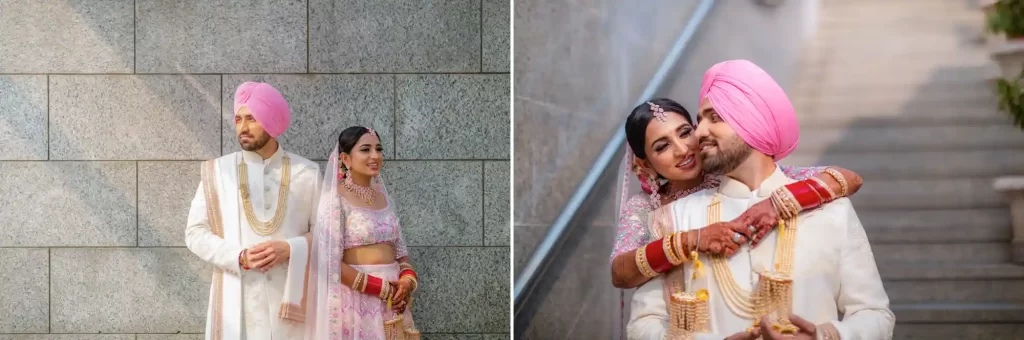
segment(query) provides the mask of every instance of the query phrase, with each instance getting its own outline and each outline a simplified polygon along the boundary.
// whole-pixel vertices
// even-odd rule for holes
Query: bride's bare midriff
[[[371,265],[390,264],[395,262],[395,250],[390,244],[382,243],[377,244],[362,246],[346,249],[343,255],[343,262],[350,265]]]

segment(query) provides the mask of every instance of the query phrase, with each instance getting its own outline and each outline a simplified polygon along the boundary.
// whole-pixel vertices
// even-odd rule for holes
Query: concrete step
[[[956,49],[961,50],[982,45],[976,36],[970,36],[959,34],[942,34],[945,32],[908,34],[894,34],[887,36],[875,33],[868,33],[858,30],[850,30],[846,31],[840,31],[827,35],[818,35],[811,42],[820,51],[837,51],[843,49],[868,49],[876,51],[907,51],[918,48],[926,50],[949,49]],[[930,58],[931,61],[944,59],[940,58]],[[871,64],[866,60],[862,60],[863,64]]]
[[[935,324],[931,323],[909,324],[902,323],[901,319],[897,319],[897,324],[894,330],[893,339],[904,340],[962,339],[1010,340],[1024,339],[1024,324],[995,324],[977,323],[955,324]]]
[[[995,102],[991,103],[984,107],[966,111],[958,108],[940,107],[922,107],[918,106],[902,107],[892,107],[870,110],[855,106],[822,108],[813,103],[805,104],[798,99],[793,99],[802,131],[808,131],[812,128],[845,128],[850,126],[867,127],[886,127],[895,128],[941,126],[971,126],[1010,125],[1010,119],[1008,115],[998,110]]]
[[[908,303],[923,303],[940,301],[944,303],[958,303],[1011,302],[1018,303],[1024,301],[1024,266],[1007,263],[997,263],[993,264],[955,264],[939,266],[905,265],[888,265],[879,267],[891,303],[897,304]]]
[[[884,286],[892,303],[925,303],[939,301],[947,303],[990,303],[1003,302],[1024,303],[1024,278],[1012,279],[988,280],[983,279],[969,280],[927,280],[885,281]]]
[[[838,13],[848,13],[849,15],[868,16],[873,16],[880,12],[891,13],[913,14],[919,11],[935,15],[944,15],[978,10],[965,1],[959,0],[924,0],[910,1],[906,0],[892,1],[866,0],[862,1],[858,0],[856,1],[822,1],[821,6],[822,10]]]
[[[923,303],[940,301],[944,303],[984,303],[1007,302],[1018,303],[1024,302],[1024,267],[1008,264],[996,264],[992,265],[957,265],[929,267],[915,266],[892,266],[881,269],[885,288],[892,304]]]
[[[995,177],[1007,175],[1024,175],[1024,148],[1014,149],[990,149],[975,151],[927,151],[893,152],[876,151],[868,152],[856,151],[806,150],[799,149],[782,162],[787,165],[811,166],[818,165],[834,165],[855,171],[867,181],[879,179],[932,179],[978,177]]]
[[[995,280],[999,279],[1006,280],[1013,280],[1024,279],[1024,266],[1008,263],[997,263],[993,264],[951,265],[942,266],[898,265],[880,266],[879,270],[884,280],[891,281],[946,280],[973,280],[982,279]]]
[[[1008,207],[1007,201],[993,187],[991,178],[961,178],[957,179],[929,180],[907,179],[885,180],[875,180],[865,183],[859,192],[850,199],[858,210],[897,210],[920,209],[956,209],[999,208]]]
[[[918,304],[891,304],[891,307],[899,323],[965,323],[1024,322],[1024,304],[1010,303],[922,303]]]
[[[867,67],[871,60],[880,60],[890,63],[904,63],[911,67],[915,67],[912,61],[917,60],[925,65],[934,67],[979,66],[992,61],[985,40],[979,37],[962,37],[961,46],[956,48],[956,53],[941,54],[938,58],[934,52],[935,47],[915,49],[906,48],[890,49],[874,49],[856,44],[848,46],[841,42],[844,37],[835,37],[830,41],[824,40],[809,42],[809,44],[821,45],[821,49],[802,55],[799,60],[801,68],[808,67],[820,68],[832,64],[848,65],[852,67]],[[897,33],[885,32],[875,39],[884,39],[884,34],[899,34]]]
[[[796,83],[796,87],[803,86],[807,87],[820,86],[824,88],[835,85],[865,87],[904,86],[904,92],[907,88],[914,90],[925,91],[934,84],[965,83],[990,83],[984,87],[992,90],[995,86],[995,80],[1001,76],[997,67],[976,65],[977,66],[953,67],[921,70],[915,71],[888,69],[863,70],[862,72],[851,72],[837,68],[833,71],[827,72],[809,67],[800,71],[800,80]],[[896,72],[903,73],[894,79],[885,79],[886,72]]]
[[[810,153],[824,151],[831,153],[838,152],[857,152],[884,151],[889,152],[950,151],[983,150],[998,148],[1007,149],[1024,148],[1024,134],[1017,128],[1009,124],[995,124],[986,126],[936,126],[891,128],[883,127],[814,128],[801,130],[799,151]]]
[[[948,13],[937,14],[937,12],[929,11],[922,13],[911,11],[889,12],[871,9],[866,9],[861,6],[853,6],[844,9],[831,10],[824,6],[819,20],[822,27],[862,27],[879,26],[884,27],[890,25],[896,26],[903,25],[909,21],[921,26],[932,26],[947,27],[953,24],[963,22],[975,22],[983,19],[980,12],[966,11],[956,7],[951,8],[947,7]],[[858,15],[852,15],[855,11]]]
[[[949,93],[919,89],[911,89],[900,92],[882,93],[866,93],[850,92],[846,93],[822,92],[812,96],[803,96],[801,104],[814,106],[820,109],[827,109],[837,107],[857,106],[863,109],[871,110],[892,107],[942,107],[958,109],[964,112],[981,108],[989,109],[997,107],[998,100],[992,88],[983,88],[979,87],[969,91],[961,91]],[[865,102],[864,98],[872,98]]]
[[[967,63],[960,63],[954,60],[944,65],[916,65],[908,62],[892,61],[885,63],[815,63],[801,64],[799,70],[801,77],[806,77],[809,81],[828,82],[832,81],[848,84],[863,84],[867,85],[886,84],[893,82],[921,84],[928,84],[934,82],[947,82],[955,80],[964,81],[984,81],[995,79],[1001,75],[998,68],[981,62]],[[928,53],[958,53],[955,49],[947,51],[928,51]],[[845,53],[841,51],[836,53]]]
[[[933,244],[872,244],[872,248],[876,262],[878,266],[908,265],[916,265],[925,266],[932,265],[973,264],[989,264],[1008,263],[1010,259],[1010,244],[1006,242],[990,242],[988,243],[955,243]]]
[[[812,80],[799,82],[786,92],[794,101],[809,102],[820,102],[824,99],[832,100],[845,97],[867,98],[926,98],[930,97],[943,99],[949,96],[956,96],[960,98],[980,97],[995,98],[995,82],[988,80],[937,82],[923,83],[894,81],[876,84],[867,84],[836,81],[828,82],[814,81],[809,77],[801,79]]]
[[[901,210],[865,211],[858,208],[858,215],[872,245],[920,243],[1002,242],[1009,243],[1012,236],[1010,209],[1005,208],[981,209],[917,210]]]

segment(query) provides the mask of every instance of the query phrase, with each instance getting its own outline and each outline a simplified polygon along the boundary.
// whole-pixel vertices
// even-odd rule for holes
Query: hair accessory
[[[658,105],[651,102],[647,102],[648,106],[649,105],[653,115],[657,118],[663,122],[666,121],[666,118],[664,110]]]
[[[375,135],[377,135],[377,134],[372,128],[368,128],[367,126],[368,133]]]

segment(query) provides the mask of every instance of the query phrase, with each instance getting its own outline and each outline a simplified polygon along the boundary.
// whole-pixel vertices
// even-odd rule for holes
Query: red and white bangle
[[[411,281],[413,286],[412,291],[415,291],[418,287],[418,276],[411,265],[404,262],[399,265],[401,271],[399,276],[399,280],[407,278]]]
[[[788,184],[784,186],[800,206],[801,210],[807,210],[815,208],[821,205],[823,199],[810,183],[801,181]]]
[[[808,179],[813,188],[816,190],[823,200],[823,204],[830,202],[836,199],[836,195],[828,186],[824,181],[816,177],[811,177],[813,178]]]

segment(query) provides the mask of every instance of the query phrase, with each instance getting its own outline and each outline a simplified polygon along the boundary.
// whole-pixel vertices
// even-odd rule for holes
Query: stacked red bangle
[[[410,276],[415,279],[419,279],[416,273],[413,269],[411,265],[407,263],[401,263],[400,266],[401,271],[399,277]]]
[[[363,292],[374,296],[378,296],[383,288],[384,281],[380,278],[372,275],[366,275],[366,283],[365,288]]]
[[[834,199],[834,195],[830,190],[825,187],[823,182],[815,178],[811,178],[803,181],[806,182],[812,187],[819,196],[819,198],[822,204],[830,202]]]
[[[662,273],[669,270],[673,267],[664,251],[664,244],[665,239],[660,239],[650,243],[645,246],[646,259],[649,266],[657,273]]]
[[[810,184],[805,181],[800,181],[785,185],[785,187],[792,195],[804,211],[810,209],[823,205],[822,198],[816,190]]]

